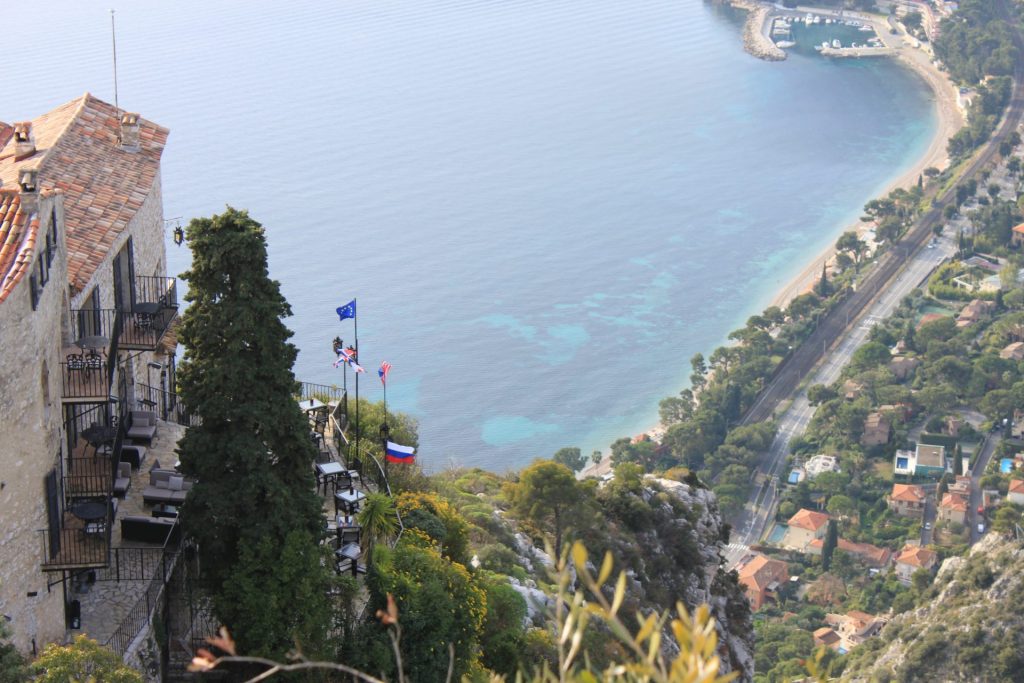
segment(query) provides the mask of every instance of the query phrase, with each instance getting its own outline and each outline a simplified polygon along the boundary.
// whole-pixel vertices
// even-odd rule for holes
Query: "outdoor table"
[[[81,502],[70,507],[70,511],[74,516],[87,522],[104,519],[107,514],[107,504],[100,502]]]
[[[117,431],[116,427],[98,425],[94,425],[83,430],[81,434],[91,444],[96,447],[111,444],[116,437]]]
[[[335,491],[335,496],[336,510],[339,505],[351,513],[361,500],[365,499],[365,494],[360,491],[349,490]]]
[[[335,475],[345,471],[343,465],[337,462],[329,462],[325,463],[317,463],[316,468],[321,475]]]
[[[140,302],[135,304],[132,308],[133,313],[152,316],[156,315],[160,311],[161,307],[160,303],[150,302]]]
[[[178,510],[177,506],[169,504],[158,504],[152,509],[151,516],[154,518],[178,518]]]
[[[301,399],[297,401],[301,409],[307,412],[317,411],[327,405],[315,398],[311,398],[309,399]]]
[[[109,347],[109,340],[106,336],[94,335],[92,336],[86,336],[76,340],[75,344],[84,350],[89,349],[96,351],[105,350]]]
[[[358,543],[349,543],[336,551],[336,557],[340,560],[349,560],[351,563],[352,576],[356,576],[358,571],[358,565],[357,561],[361,554],[361,549]]]

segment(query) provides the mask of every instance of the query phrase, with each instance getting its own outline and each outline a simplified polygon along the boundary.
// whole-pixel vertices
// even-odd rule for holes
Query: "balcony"
[[[111,378],[112,373],[107,359],[98,353],[90,354],[77,347],[64,348],[63,356],[66,360],[60,363],[61,368],[63,391],[62,397],[64,402],[87,403],[106,403],[110,394]]]
[[[85,354],[97,354],[104,358],[109,357],[112,344],[117,336],[119,319],[118,311],[114,309],[74,309],[70,311],[71,331],[71,338],[75,346]]]
[[[42,570],[46,572],[108,567],[111,547],[112,509],[110,500],[70,505],[50,528],[39,531],[43,552]]]
[[[117,340],[119,349],[132,350],[154,351],[177,315],[178,304],[175,278],[161,277],[135,277],[131,308],[121,312],[120,333]]]

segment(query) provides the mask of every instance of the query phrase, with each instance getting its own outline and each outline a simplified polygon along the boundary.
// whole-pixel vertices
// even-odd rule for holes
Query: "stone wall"
[[[44,550],[41,530],[47,527],[45,475],[58,464],[62,447],[62,421],[61,331],[67,304],[67,267],[62,196],[40,197],[40,223],[35,264],[45,256],[45,230],[49,229],[52,208],[58,209],[58,250],[52,262],[49,279],[42,291],[37,309],[33,312],[27,275],[0,306],[0,421],[0,560],[0,618],[8,619],[16,646],[24,652],[40,651],[47,642],[63,640],[65,620],[61,585],[49,590],[46,584],[60,576],[41,572]]]

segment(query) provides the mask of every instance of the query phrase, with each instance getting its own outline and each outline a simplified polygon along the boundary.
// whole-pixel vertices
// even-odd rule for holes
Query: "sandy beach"
[[[935,133],[927,149],[920,159],[889,184],[879,196],[883,196],[897,188],[908,188],[915,185],[920,174],[928,167],[943,169],[948,165],[947,142],[964,124],[964,118],[957,104],[957,90],[955,86],[934,62],[928,46],[916,48],[911,45],[904,35],[894,36],[886,35],[888,25],[884,16],[860,14],[858,18],[870,20],[887,45],[896,49],[895,58],[919,75],[929,86],[934,94],[938,122]],[[835,247],[829,247],[820,254],[797,275],[778,291],[769,304],[784,307],[796,296],[809,290],[820,276],[823,264],[827,263],[835,254]],[[858,221],[835,232],[836,239],[847,230],[863,231],[866,225]]]
[[[846,13],[851,17],[870,22],[887,46],[895,49],[895,58],[919,75],[928,84],[935,97],[935,107],[938,120],[935,133],[924,154],[902,174],[891,182],[878,196],[883,196],[897,188],[909,188],[917,183],[919,175],[928,167],[944,169],[948,166],[947,142],[964,124],[964,118],[957,104],[957,89],[935,62],[928,45],[915,47],[906,35],[895,36],[888,34],[889,25],[885,16],[860,13]],[[820,276],[823,264],[827,264],[835,255],[835,247],[829,247],[815,258],[795,277],[778,290],[768,305],[776,305],[783,308],[796,296],[811,289]],[[599,466],[588,465],[579,476],[599,476],[611,470],[610,453],[606,452]],[[834,232],[836,240],[846,230],[864,232],[866,224],[859,222],[844,226]],[[645,432],[657,441],[664,432],[664,427],[657,421]],[[816,11],[812,8],[800,7],[797,11]],[[873,198],[867,197],[865,202]]]

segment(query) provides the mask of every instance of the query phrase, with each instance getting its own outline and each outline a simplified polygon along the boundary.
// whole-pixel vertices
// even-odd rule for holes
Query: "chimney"
[[[36,152],[34,136],[31,122],[14,123],[13,139],[15,143],[15,161],[32,155]]]
[[[20,201],[23,211],[27,214],[31,215],[38,211],[39,203],[38,178],[38,171],[35,169],[20,169],[18,175],[18,182],[20,189]]]
[[[121,148],[127,151],[138,151],[139,147],[139,113],[126,112],[122,115],[120,124],[121,130]]]

